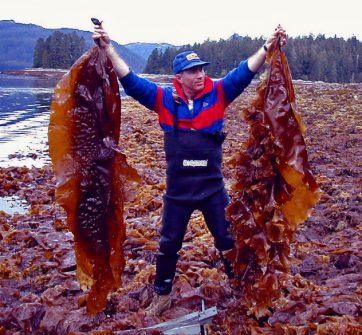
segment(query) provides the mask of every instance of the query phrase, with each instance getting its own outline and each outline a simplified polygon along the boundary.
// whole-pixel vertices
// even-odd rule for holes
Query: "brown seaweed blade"
[[[310,170],[305,142],[303,137],[304,127],[296,110],[295,95],[286,57],[279,47],[274,46],[267,56],[270,66],[268,75],[257,88],[258,95],[250,107],[244,110],[244,117],[250,128],[249,138],[245,148],[234,160],[234,166],[236,173],[236,181],[233,186],[232,202],[225,212],[232,223],[232,230],[236,240],[236,248],[233,261],[236,274],[235,285],[244,289],[247,297],[254,302],[254,312],[258,317],[267,314],[267,306],[280,294],[281,273],[289,270],[290,243],[292,243],[297,226],[307,219],[309,211],[318,200],[320,195],[318,186]]]
[[[124,266],[124,258],[122,246],[125,239],[125,226],[123,221],[124,189],[126,179],[137,179],[137,173],[127,165],[125,156],[113,149],[119,141],[120,131],[120,98],[118,80],[111,63],[103,50],[94,47],[81,56],[66,75],[57,84],[53,97],[48,135],[49,139],[49,149],[57,182],[56,187],[56,200],[66,210],[68,225],[74,236],[78,278],[83,288],[90,288],[87,304],[88,312],[95,313],[104,309],[108,293],[114,288],[119,287]]]
[[[292,196],[287,202],[282,205],[282,211],[289,223],[294,226],[294,230],[298,224],[304,222],[308,216],[308,210],[318,201],[320,194],[318,190],[318,186],[310,170],[305,142],[303,137],[304,129],[299,113],[296,110],[295,95],[289,68],[285,54],[277,47],[271,57],[271,68],[268,85],[265,94],[265,117],[271,129],[275,144],[283,150],[277,162],[279,171],[288,184],[294,188]]]

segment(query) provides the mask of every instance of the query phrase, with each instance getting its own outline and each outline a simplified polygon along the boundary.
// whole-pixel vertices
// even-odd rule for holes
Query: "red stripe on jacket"
[[[203,110],[195,117],[191,119],[180,119],[178,124],[180,128],[195,129],[199,129],[206,128],[213,125],[214,122],[223,119],[225,114],[225,109],[228,104],[225,98],[224,92],[222,87],[222,83],[223,82],[219,81],[216,86],[217,94],[217,98],[215,103],[208,108]],[[159,116],[159,124],[166,124],[170,126],[174,126],[174,119],[172,114],[168,108],[165,105],[163,101],[164,97],[164,93],[162,88],[158,87],[157,92],[156,98],[155,109]],[[214,84],[209,77],[204,88],[196,98],[213,90],[213,86]],[[186,101],[186,98],[182,90],[180,92],[180,87],[178,82],[173,84],[174,85],[181,98]]]

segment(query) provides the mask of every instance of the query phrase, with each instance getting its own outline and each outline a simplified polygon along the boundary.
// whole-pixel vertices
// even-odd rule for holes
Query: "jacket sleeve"
[[[126,94],[132,97],[146,107],[152,110],[154,109],[156,100],[157,88],[158,87],[155,83],[148,80],[139,76],[132,71],[124,77],[119,80],[124,89]]]
[[[245,60],[240,62],[239,66],[230,71],[222,80],[222,85],[224,93],[226,100],[229,104],[239,95],[240,95],[249,84],[254,77],[256,73],[250,71],[247,64],[247,60]]]

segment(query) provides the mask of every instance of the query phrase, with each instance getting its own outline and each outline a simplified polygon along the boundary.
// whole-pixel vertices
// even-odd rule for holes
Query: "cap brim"
[[[196,62],[194,62],[189,64],[183,68],[180,72],[194,67],[199,66],[205,66],[210,64],[210,62],[200,61]]]

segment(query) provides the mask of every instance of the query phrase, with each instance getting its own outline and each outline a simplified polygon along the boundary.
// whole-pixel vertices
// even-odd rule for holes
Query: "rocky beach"
[[[162,213],[162,196],[165,189],[165,164],[162,133],[158,125],[157,116],[130,98],[122,99],[122,117],[120,146],[128,161],[142,177],[142,182],[137,192],[126,205],[124,218],[127,228],[127,237],[125,245],[126,267],[122,277],[122,286],[110,295],[106,310],[94,316],[86,314],[85,299],[87,293],[80,289],[75,273],[76,267],[73,246],[73,236],[68,230],[64,211],[54,202],[55,182],[51,164],[40,167],[19,167],[11,165],[16,156],[8,156],[7,167],[0,167],[0,197],[15,197],[24,203],[24,210],[12,213],[0,209],[0,334],[119,334],[123,330],[135,330],[127,334],[156,334],[156,331],[138,330],[164,321],[170,320],[201,309],[201,300],[209,307],[216,306],[219,312],[208,327],[209,334],[231,335],[254,334],[312,334],[331,335],[362,334],[362,106],[362,84],[335,84],[295,81],[297,108],[306,126],[305,139],[308,147],[309,161],[322,193],[321,199],[311,212],[308,220],[298,228],[292,248],[290,271],[283,275],[282,294],[269,308],[269,315],[258,319],[249,308],[241,292],[231,289],[211,237],[205,226],[201,213],[195,212],[190,221],[177,269],[171,308],[159,318],[146,317],[144,310],[152,298],[152,284],[155,273],[155,256]],[[240,151],[249,131],[242,119],[241,111],[253,100],[257,83],[253,83],[227,110],[226,124],[227,138],[224,144],[224,175],[228,188],[233,181],[233,172],[230,162],[236,152]],[[48,158],[48,149],[45,142],[43,150],[26,154]]]

